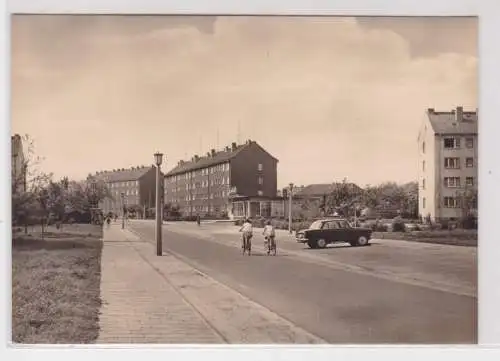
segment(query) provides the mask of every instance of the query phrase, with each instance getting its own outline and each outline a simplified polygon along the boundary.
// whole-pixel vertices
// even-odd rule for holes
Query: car
[[[372,235],[372,230],[368,228],[358,228],[352,227],[350,223],[345,219],[340,218],[338,219],[322,219],[314,221],[308,229],[301,230],[297,232],[296,237],[297,242],[302,243],[306,243],[311,249],[324,248],[329,244],[334,243],[348,243],[352,246],[366,246],[368,245]]]

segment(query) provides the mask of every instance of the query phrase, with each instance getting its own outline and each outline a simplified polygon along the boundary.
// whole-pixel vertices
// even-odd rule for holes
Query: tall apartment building
[[[220,151],[213,149],[203,157],[196,155],[189,161],[180,161],[175,168],[167,172],[164,181],[165,203],[177,204],[184,215],[207,215],[220,216],[224,214],[231,215],[233,211],[232,200],[237,196],[256,197],[275,197],[277,189],[277,166],[278,160],[271,155],[254,141],[249,140],[244,144],[233,143]]]
[[[120,169],[109,171],[103,171],[97,172],[92,176],[105,182],[108,188],[111,197],[106,199],[99,204],[104,213],[112,212],[119,215],[122,214],[123,205],[130,206],[135,206],[139,209],[140,217],[144,215],[146,210],[155,207],[156,181],[156,170],[155,166],[140,166],[127,169]],[[123,192],[123,202],[121,195]]]
[[[23,149],[23,145],[21,136],[17,134],[13,135],[15,136],[11,136],[11,173],[12,191],[15,192],[16,191],[21,192],[25,191],[26,183],[26,178],[25,157]]]
[[[419,214],[423,217],[429,217],[434,221],[459,219],[464,216],[464,194],[478,189],[478,111],[464,111],[462,106],[455,110],[444,112],[437,112],[433,109],[428,109],[426,116],[421,126],[418,137],[418,154]]]

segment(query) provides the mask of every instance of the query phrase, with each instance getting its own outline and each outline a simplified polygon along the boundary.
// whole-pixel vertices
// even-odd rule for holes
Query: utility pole
[[[125,204],[124,200],[125,194],[124,192],[121,192],[121,196],[122,210],[122,229],[126,228],[125,227]]]
[[[161,166],[163,154],[158,152],[154,154],[156,166],[156,198],[155,202],[156,210],[155,214],[156,220],[156,228],[155,235],[157,246],[157,256],[162,256],[162,229],[163,215],[161,201],[161,188],[162,190],[161,184],[162,180],[161,179]]]
[[[290,183],[289,186],[289,233],[292,234],[292,199],[293,185],[294,187],[293,183]]]

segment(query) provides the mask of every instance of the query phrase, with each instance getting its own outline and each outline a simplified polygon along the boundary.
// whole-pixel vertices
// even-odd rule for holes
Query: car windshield
[[[320,220],[314,222],[310,225],[309,229],[321,229],[322,227],[323,222]]]

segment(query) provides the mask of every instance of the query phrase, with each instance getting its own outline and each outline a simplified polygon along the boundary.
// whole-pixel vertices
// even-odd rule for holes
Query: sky
[[[35,141],[37,155],[44,157],[43,169],[57,177],[84,178],[87,174],[102,170],[152,164],[154,151],[165,153],[163,171],[173,168],[180,159],[189,159],[196,154],[203,155],[212,148],[221,149],[235,141],[255,140],[278,160],[278,186],[282,187],[291,182],[300,185],[337,182],[345,178],[362,186],[389,181],[406,182],[415,180],[417,175],[417,134],[427,108],[446,111],[462,106],[467,110],[476,110],[478,101],[477,19],[473,18],[407,18],[171,16],[17,15],[12,18],[11,101],[12,133],[27,134]]]

